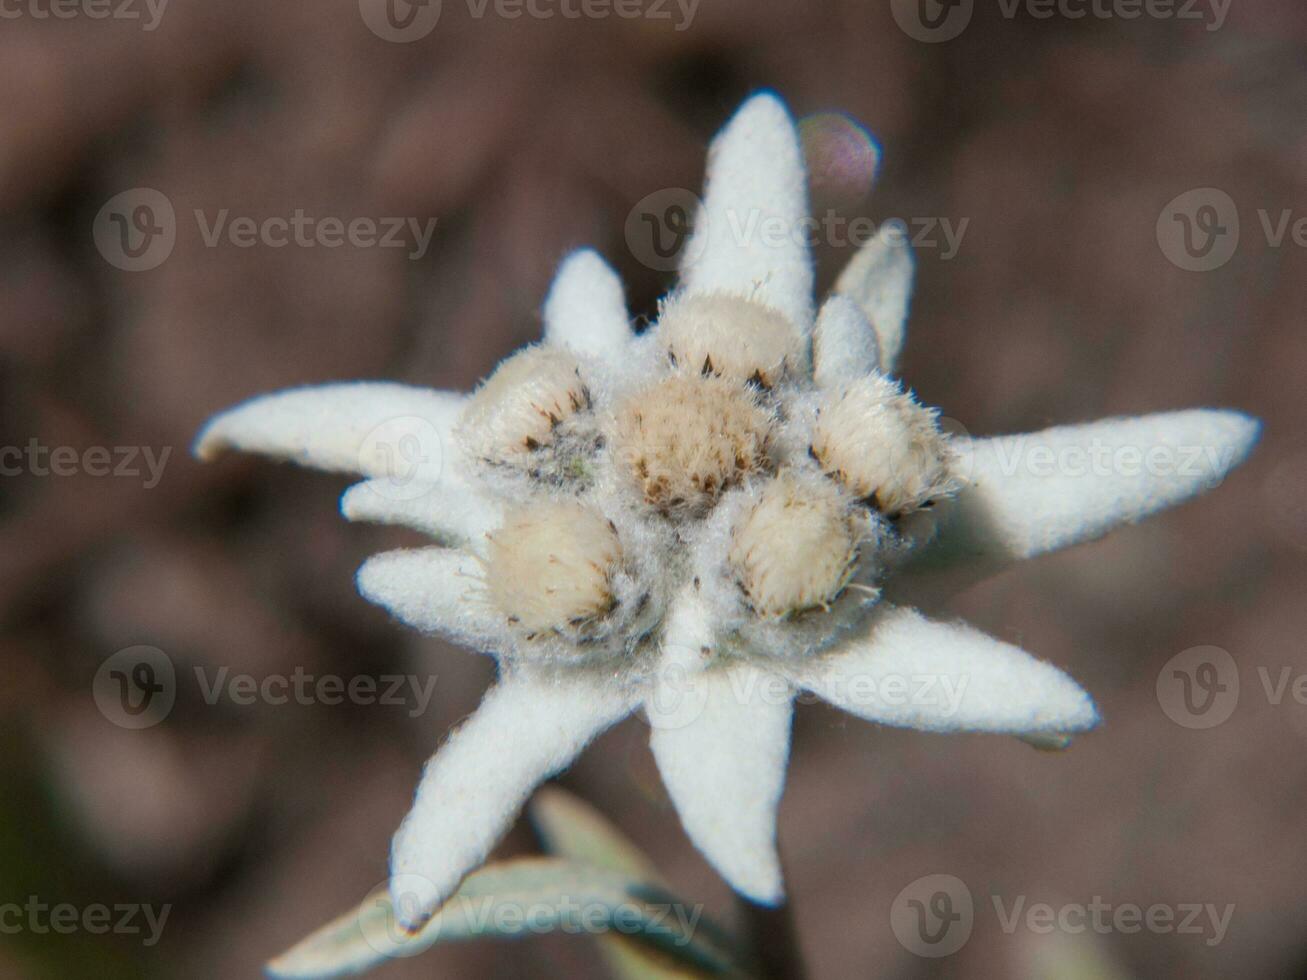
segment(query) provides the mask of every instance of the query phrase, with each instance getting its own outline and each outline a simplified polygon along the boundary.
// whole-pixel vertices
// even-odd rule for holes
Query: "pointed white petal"
[[[488,644],[500,632],[498,620],[485,598],[482,566],[474,556],[458,550],[434,547],[385,552],[369,559],[359,569],[356,580],[358,590],[364,598],[385,608],[404,623],[424,632],[438,632],[473,646]]]
[[[943,513],[937,538],[919,560],[920,567],[934,567],[963,558],[990,564],[1031,557],[1101,536],[1119,525],[1134,522],[1212,488],[1245,459],[1258,439],[1260,423],[1240,412],[1215,410],[1190,410],[1053,428],[1034,433],[978,440],[961,445],[965,486]]]
[[[876,236],[860,248],[838,278],[833,292],[848,296],[857,302],[873,327],[879,342],[879,369],[886,374],[893,374],[906,337],[906,326],[913,283],[914,259],[907,235],[902,228],[891,224],[884,226]]]
[[[622,283],[616,272],[592,249],[583,249],[568,256],[559,268],[544,305],[545,337],[547,343],[562,345],[583,356],[589,356],[612,363],[623,357],[633,339]]]
[[[446,473],[446,478],[438,483],[408,483],[400,485],[389,479],[374,479],[352,486],[341,498],[341,512],[348,520],[405,526],[420,530],[442,541],[479,547],[488,533],[502,523],[503,509],[485,494]]]
[[[750,297],[787,315],[802,331],[810,331],[813,317],[813,270],[805,224],[808,214],[805,165],[795,126],[782,102],[773,94],[760,94],[747,101],[714,140],[708,161],[705,199],[686,250],[682,279],[687,289],[696,292],[723,292]]]
[[[814,381],[820,388],[833,388],[866,376],[879,368],[880,361],[878,340],[874,330],[859,306],[852,298],[838,294],[830,297],[823,305],[818,316],[813,338]]]
[[[853,636],[831,652],[796,666],[791,679],[834,705],[869,721],[938,732],[971,731],[1040,736],[1039,741],[1084,731],[1097,725],[1098,715],[1091,698],[1063,672],[1018,648],[963,625],[934,622],[907,608],[890,608],[876,618],[865,634]]]
[[[405,481],[436,482],[453,446],[450,433],[465,401],[465,395],[384,382],[355,382],[326,384],[283,391],[251,399],[212,418],[197,436],[193,451],[201,460],[209,460],[230,449],[266,454],[316,468]]]
[[[784,784],[789,751],[793,690],[783,678],[743,663],[696,672],[677,669],[679,665],[660,671],[646,706],[652,728],[651,747],[664,782],[690,839],[733,888],[756,902],[775,905],[783,899],[783,883],[776,847],[776,814]]]
[[[631,696],[609,678],[571,671],[555,675],[509,674],[489,691],[478,710],[452,734],[427,764],[410,811],[393,839],[391,855],[391,891],[401,923],[409,929],[419,924],[456,889],[463,876],[481,864],[511,824],[532,791],[548,777],[564,769],[595,736],[631,712]]]

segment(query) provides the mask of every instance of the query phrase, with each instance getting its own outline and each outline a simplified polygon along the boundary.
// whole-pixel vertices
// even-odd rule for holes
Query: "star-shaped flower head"
[[[656,325],[635,334],[617,275],[591,250],[566,258],[544,304],[545,339],[512,355],[470,396],[381,383],[328,384],[259,397],[213,419],[196,442],[201,458],[233,447],[369,477],[342,498],[346,518],[410,526],[429,533],[438,545],[377,555],[358,572],[359,591],[405,622],[495,656],[500,676],[474,716],[453,732],[428,765],[391,850],[392,890],[406,926],[416,927],[485,859],[538,783],[564,768],[600,732],[637,710],[646,714],[658,768],[690,838],[735,889],[759,903],[779,903],[784,892],[775,842],[795,695],[806,690],[869,721],[927,730],[1007,733],[1052,748],[1098,723],[1091,697],[1055,667],[962,624],[934,622],[900,601],[933,576],[971,574],[1099,536],[1212,487],[1250,451],[1258,423],[1234,411],[1197,410],[1105,421],[992,440],[951,437],[891,374],[903,340],[913,263],[902,237],[884,233],[862,248],[819,311],[814,308],[804,164],[793,121],[777,97],[761,93],[743,106],[711,146],[705,199],[688,246],[679,286],[662,302]],[[1128,450],[1145,458],[1137,466],[1111,465]]]

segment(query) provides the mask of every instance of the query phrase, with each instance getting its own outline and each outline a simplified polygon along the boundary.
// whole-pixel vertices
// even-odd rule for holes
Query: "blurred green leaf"
[[[1087,933],[1074,935],[1054,932],[1031,941],[1027,947],[1022,975],[1030,980],[1131,980],[1130,976],[1115,960],[1108,945],[1101,937]]]
[[[595,809],[571,794],[552,786],[539,790],[530,806],[530,816],[547,850],[562,857],[640,878],[662,888],[666,887],[650,859]],[[596,937],[609,970],[617,980],[698,980],[718,974],[684,960],[669,956],[657,947],[638,938],[615,934],[603,934]],[[697,927],[713,937],[714,942],[724,948],[732,944],[725,931],[702,918]],[[730,958],[738,963],[743,957],[735,952]],[[743,970],[736,969],[734,975],[743,976]]]
[[[653,883],[662,883],[651,860],[595,809],[575,796],[557,787],[548,786],[539,790],[531,802],[529,812],[532,821],[547,850],[558,856],[640,878]]]
[[[358,974],[393,958],[413,956],[437,943],[484,937],[513,937],[557,931],[634,937],[663,954],[655,961],[691,963],[700,973],[646,973],[641,976],[718,976],[732,974],[734,962],[730,949],[717,941],[712,931],[700,929],[697,908],[678,903],[658,886],[627,874],[561,858],[526,858],[487,866],[468,876],[457,892],[416,935],[405,933],[394,914],[389,894],[383,889],[368,897],[358,908],[330,923],[269,964],[268,973],[275,977],[319,978]]]

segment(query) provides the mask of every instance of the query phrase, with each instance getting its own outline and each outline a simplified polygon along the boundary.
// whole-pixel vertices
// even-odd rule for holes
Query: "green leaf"
[[[468,876],[456,894],[415,935],[406,933],[395,918],[389,894],[383,889],[368,897],[358,908],[326,925],[267,966],[269,974],[276,977],[320,978],[359,974],[392,958],[413,956],[437,943],[484,937],[517,937],[556,931],[639,938],[640,943],[706,972],[663,976],[719,976],[731,973],[734,961],[729,949],[719,944],[709,930],[700,929],[699,908],[679,904],[661,888],[630,875],[560,858],[526,858],[487,866]]]
[[[546,849],[551,853],[574,861],[586,863],[660,884],[660,878],[651,860],[595,809],[570,793],[553,786],[545,786],[536,793],[530,804],[529,815]]]
[[[667,887],[657,872],[651,860],[594,808],[562,789],[550,786],[538,791],[530,806],[530,816],[547,850],[564,858],[640,878],[662,889]],[[595,936],[610,972],[618,980],[701,980],[718,974],[635,937],[613,934]],[[701,918],[697,928],[721,950],[730,950],[724,969],[735,976],[744,976],[743,970],[730,966],[743,961],[743,955],[731,948],[733,944],[724,930]]]

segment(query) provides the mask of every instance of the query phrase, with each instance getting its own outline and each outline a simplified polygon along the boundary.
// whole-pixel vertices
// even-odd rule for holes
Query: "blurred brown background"
[[[830,184],[816,202],[854,215],[969,220],[956,256],[923,247],[904,375],[923,397],[979,434],[1190,405],[1238,406],[1267,420],[1262,447],[1215,493],[1150,523],[985,583],[954,603],[958,614],[1065,667],[1097,697],[1106,725],[1062,755],[1039,754],[1012,740],[881,731],[818,706],[800,710],[781,832],[800,931],[814,977],[1057,977],[1087,948],[1131,977],[1285,977],[1307,965],[1307,705],[1267,697],[1259,671],[1307,673],[1306,446],[1307,249],[1269,242],[1256,212],[1307,217],[1307,17],[1297,0],[1235,0],[1221,20],[1205,1],[1187,18],[1006,15],[998,0],[977,0],[968,26],[945,44],[915,40],[881,3],[702,0],[689,19],[674,3],[633,18],[503,17],[501,8],[448,0],[427,36],[401,44],[368,28],[378,3],[173,0],[156,20],[141,1],[100,20],[84,5],[58,20],[40,0],[14,0],[0,20],[0,388],[4,446],[172,448],[161,476],[6,475],[0,483],[0,903],[172,903],[163,936],[0,933],[0,977],[242,977],[375,887],[422,762],[448,727],[473,709],[492,672],[487,660],[405,632],[352,592],[353,570],[366,555],[408,537],[339,520],[335,501],[346,480],[242,458],[200,468],[186,448],[206,416],[249,395],[288,385],[366,376],[465,389],[539,329],[538,309],[555,264],[571,246],[595,244],[625,275],[633,309],[647,317],[669,278],[643,264],[622,232],[633,205],[661,187],[699,187],[707,139],[752,88],[775,87],[799,116],[839,109],[875,133],[885,152],[873,192]],[[211,705],[186,681],[166,722],[137,732],[115,726],[96,708],[91,682],[109,654],[138,643],[160,647],[189,679],[194,667],[237,674],[435,675],[431,706]],[[683,836],[647,754],[644,723],[633,719],[601,739],[563,780],[643,844],[684,892],[729,919],[729,894]],[[989,896],[1012,902],[1235,905],[1227,935],[1004,933]],[[212,215],[436,218],[431,248],[207,246],[193,211]],[[442,948],[379,973],[391,977],[600,977],[600,964],[587,940],[557,937]],[[977,897],[976,931],[962,951],[942,961],[919,960],[894,940],[888,911],[900,888],[930,872],[958,875]],[[1177,652],[1202,644],[1226,648],[1240,666],[1241,698],[1229,721],[1205,731],[1174,724],[1154,694],[1159,670]],[[1159,248],[1155,226],[1168,200],[1197,186],[1223,189],[1239,208],[1242,235],[1230,261],[1206,273],[1179,270]],[[157,268],[132,273],[105,261],[91,231],[106,201],[141,186],[161,191],[177,210],[175,249]],[[819,256],[826,285],[850,250],[824,244]],[[536,847],[521,825],[504,853]]]

